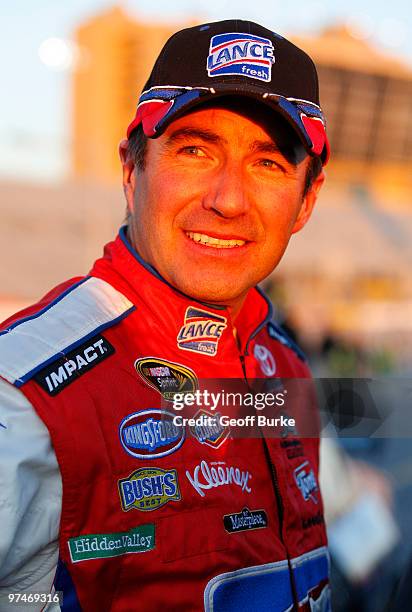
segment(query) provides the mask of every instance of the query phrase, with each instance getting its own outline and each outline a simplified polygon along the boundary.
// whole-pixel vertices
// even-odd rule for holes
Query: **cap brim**
[[[320,157],[324,166],[328,162],[330,150],[321,109],[312,103],[301,100],[290,100],[284,97],[269,93],[260,87],[249,85],[246,91],[244,85],[230,84],[220,84],[213,88],[185,88],[181,94],[166,100],[154,92],[152,96],[145,99],[139,104],[135,118],[130,125],[127,131],[127,138],[141,122],[146,137],[155,138],[161,135],[170,123],[185,114],[190,110],[209,102],[227,96],[248,97],[263,104],[282,116],[296,133],[309,155]]]

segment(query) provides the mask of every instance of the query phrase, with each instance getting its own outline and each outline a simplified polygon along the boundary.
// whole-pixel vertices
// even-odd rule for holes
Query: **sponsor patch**
[[[194,392],[199,386],[197,377],[194,371],[183,365],[154,357],[144,357],[136,360],[135,365],[136,371],[143,380],[148,385],[161,393],[162,397],[168,401],[173,401],[174,394],[179,393]]]
[[[195,307],[188,307],[185,314],[185,319],[177,337],[177,344],[180,349],[215,356],[217,352],[219,339],[221,338],[223,332],[227,326],[227,318]]]
[[[309,461],[306,461],[294,470],[294,475],[295,481],[302,494],[304,500],[306,501],[311,500],[317,504],[319,500],[318,497],[318,492],[319,490],[315,474],[313,470],[310,465]]]
[[[169,412],[158,409],[148,409],[130,414],[123,419],[119,427],[119,434],[121,443],[125,451],[132,456],[141,459],[153,459],[166,456],[178,450],[183,444],[185,437],[185,427],[174,425],[173,421],[174,415]]]
[[[74,537],[69,539],[68,543],[71,559],[73,563],[95,559],[99,559],[115,557],[133,553],[145,553],[155,548],[155,524],[144,524],[125,532],[110,533],[104,534],[91,534]]]
[[[281,441],[280,445],[285,451],[288,459],[292,459],[304,456],[304,451],[302,442],[298,440],[289,439],[285,439]]]
[[[230,433],[230,426],[223,426],[220,422],[221,413],[212,413],[205,410],[199,410],[193,418],[197,421],[203,418],[203,422],[190,427],[190,434],[201,443],[216,449],[220,447],[227,439]]]
[[[133,508],[142,511],[150,511],[158,509],[171,501],[179,501],[181,497],[178,481],[177,472],[175,469],[166,470],[159,468],[141,468],[136,470],[127,478],[118,481],[119,492],[123,511],[127,511]]]
[[[245,33],[224,33],[212,37],[210,43],[209,54],[207,60],[207,71],[209,77],[215,77],[223,75],[239,75],[267,82],[271,82],[271,69],[272,65],[275,61],[274,56],[274,49],[271,40]]]
[[[230,533],[236,533],[241,531],[245,531],[266,528],[268,524],[268,521],[266,513],[263,509],[251,511],[246,507],[241,512],[232,514],[225,515],[223,519],[225,530]]]
[[[287,420],[287,424],[281,427],[281,438],[286,439],[290,436],[295,436],[295,437],[299,435],[299,432],[295,421],[295,424],[291,424],[291,420],[290,415],[285,412],[284,412],[279,415],[286,420]],[[287,394],[287,391],[283,392]]]
[[[204,492],[213,488],[234,484],[242,489],[242,491],[251,492],[251,488],[249,486],[249,482],[252,476],[248,471],[241,470],[237,467],[229,466],[224,462],[211,462],[210,465],[203,459],[200,464],[195,467],[193,475],[187,470],[186,476],[193,487],[201,497],[206,496]]]
[[[319,512],[315,515],[311,516],[307,518],[303,518],[302,521],[302,529],[306,529],[318,526],[319,525],[323,525],[325,521],[324,522],[324,518],[323,513]]]
[[[268,348],[264,346],[259,344],[255,344],[254,351],[254,356],[259,362],[261,370],[264,375],[269,377],[274,375],[276,371],[276,364],[273,356],[271,352]]]
[[[97,335],[81,345],[57,359],[37,373],[33,378],[49,395],[54,396],[61,392],[63,389],[108,357],[114,354],[115,350],[113,346],[109,343],[107,339],[100,335]]]

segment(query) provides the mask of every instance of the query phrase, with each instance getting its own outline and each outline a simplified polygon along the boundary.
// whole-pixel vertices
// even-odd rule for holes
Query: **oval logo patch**
[[[174,425],[173,421],[174,415],[164,410],[156,409],[149,409],[133,413],[125,417],[120,424],[119,429],[119,434],[121,443],[125,451],[132,456],[141,459],[154,459],[166,456],[178,450],[183,444],[185,437],[185,427]]]

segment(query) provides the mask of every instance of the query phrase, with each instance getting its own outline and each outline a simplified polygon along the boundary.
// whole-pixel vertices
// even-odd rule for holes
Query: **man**
[[[51,584],[64,595],[63,610],[104,611],[212,610],[216,611],[253,610],[329,609],[326,541],[317,481],[318,451],[316,439],[236,438],[227,425],[178,427],[172,402],[177,391],[196,392],[204,379],[223,378],[243,379],[309,376],[304,358],[272,322],[271,305],[255,286],[276,267],[292,234],[302,228],[310,216],[324,178],[321,169],[329,156],[324,121],[319,105],[316,69],[308,56],[285,39],[254,23],[235,20],[203,25],[177,32],[164,46],[140,98],[135,117],[120,148],[128,222],[85,278],[70,280],[49,293],[43,300],[6,323],[0,339],[2,454],[9,453],[0,495],[0,518],[4,531],[0,541],[0,581],[3,591],[48,591]]]

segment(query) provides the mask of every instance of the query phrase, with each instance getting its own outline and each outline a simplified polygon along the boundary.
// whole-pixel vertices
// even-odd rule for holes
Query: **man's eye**
[[[180,152],[187,154],[191,156],[203,157],[206,155],[205,154],[200,147],[194,146],[186,146],[181,149]]]
[[[273,160],[269,159],[263,159],[259,161],[259,164],[264,167],[276,169],[280,169],[280,167],[278,163]]]

